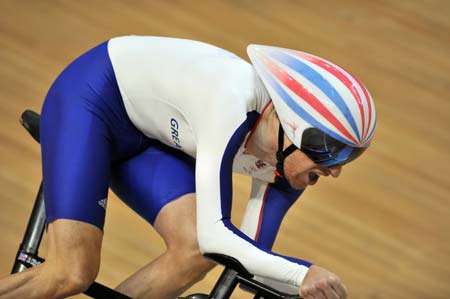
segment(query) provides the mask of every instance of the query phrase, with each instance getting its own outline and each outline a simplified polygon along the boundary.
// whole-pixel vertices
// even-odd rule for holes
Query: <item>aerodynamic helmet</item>
[[[282,164],[285,157],[296,149],[300,149],[317,164],[327,167],[345,164],[361,155],[371,142],[376,125],[376,113],[374,103],[367,89],[357,78],[347,71],[333,63],[319,57],[303,52],[277,47],[258,45],[248,45],[247,52],[257,73],[260,77],[270,96],[280,121],[279,146],[277,156],[278,162],[277,169],[282,173]],[[284,132],[293,144],[292,147],[283,151],[282,136]]]

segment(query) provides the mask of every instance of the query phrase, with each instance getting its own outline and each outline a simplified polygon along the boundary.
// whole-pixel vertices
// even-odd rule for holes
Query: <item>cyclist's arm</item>
[[[234,156],[246,133],[242,125],[235,125],[232,129],[223,126],[221,121],[221,127],[209,122],[207,127],[203,128],[198,136],[196,175],[197,213],[197,229],[200,248],[203,253],[219,253],[231,256],[239,260],[252,274],[280,281],[296,286],[300,286],[311,264],[305,261],[278,255],[267,250],[240,231],[231,223],[230,219],[232,192],[232,167]]]
[[[279,187],[275,184],[265,182],[259,179],[253,178],[252,183],[252,189],[241,227],[241,231],[254,240],[263,248],[267,250],[271,250],[278,232],[279,228],[284,217],[289,209],[296,201],[303,192],[303,190],[285,189]]]
[[[277,235],[282,221],[290,207],[297,201],[298,197],[302,194],[303,190],[296,190],[288,188],[283,188],[272,183],[268,183],[253,177],[251,194],[249,200],[241,227],[241,231],[256,241],[258,245],[266,250],[271,250],[275,241]],[[256,279],[279,290],[289,293],[295,294],[298,292],[298,288],[291,285],[279,282],[268,278],[256,277]]]

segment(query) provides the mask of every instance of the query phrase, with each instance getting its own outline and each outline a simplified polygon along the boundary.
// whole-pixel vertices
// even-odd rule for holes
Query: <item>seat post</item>
[[[44,260],[38,257],[38,249],[44,232],[46,219],[45,211],[44,198],[42,186],[42,181],[40,186],[31,214],[22,242],[18,250],[14,264],[10,274],[20,272],[30,267],[41,263]]]

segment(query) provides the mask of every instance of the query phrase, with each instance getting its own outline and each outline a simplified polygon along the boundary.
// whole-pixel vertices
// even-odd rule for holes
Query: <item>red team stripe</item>
[[[295,80],[288,74],[268,59],[263,60],[274,76],[298,96],[304,100],[310,105],[326,119],[346,137],[354,143],[358,145],[358,142],[348,131],[336,117],[312,94],[308,91],[305,87]]]
[[[267,196],[269,189],[269,184],[267,184],[264,194],[263,198],[263,202],[260,211],[258,223],[257,232],[256,232],[254,240],[257,241],[258,241],[259,236],[262,224],[263,217],[264,213],[264,209]]]
[[[269,107],[270,101],[269,101],[263,109],[257,120],[255,124],[248,135],[244,143],[244,149],[247,148],[248,141],[249,141],[255,130],[259,124],[262,117],[266,109]]]
[[[358,91],[355,87],[352,81],[340,70],[333,65],[319,58],[294,51],[289,51],[294,55],[307,60],[327,71],[332,74],[337,78],[344,84],[357,100],[358,108],[359,108],[362,121],[362,127],[361,138],[363,141],[363,136],[366,132],[365,123],[365,117],[363,111],[363,106],[361,97]],[[366,97],[365,100],[368,105],[370,110],[370,103],[368,103],[367,91],[359,82],[356,77],[352,76],[357,82],[363,91]],[[351,75],[348,71],[347,73]]]

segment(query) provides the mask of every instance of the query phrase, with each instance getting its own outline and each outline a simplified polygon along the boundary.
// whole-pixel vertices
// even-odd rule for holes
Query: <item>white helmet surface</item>
[[[374,104],[368,91],[362,83],[354,76],[337,65],[313,55],[298,51],[276,47],[257,45],[249,45],[247,49],[248,54],[258,74],[261,78],[272,100],[284,131],[297,148],[301,148],[303,132],[309,128],[316,128],[331,137],[347,145],[354,147],[367,147],[371,142],[376,124],[376,114]]]

